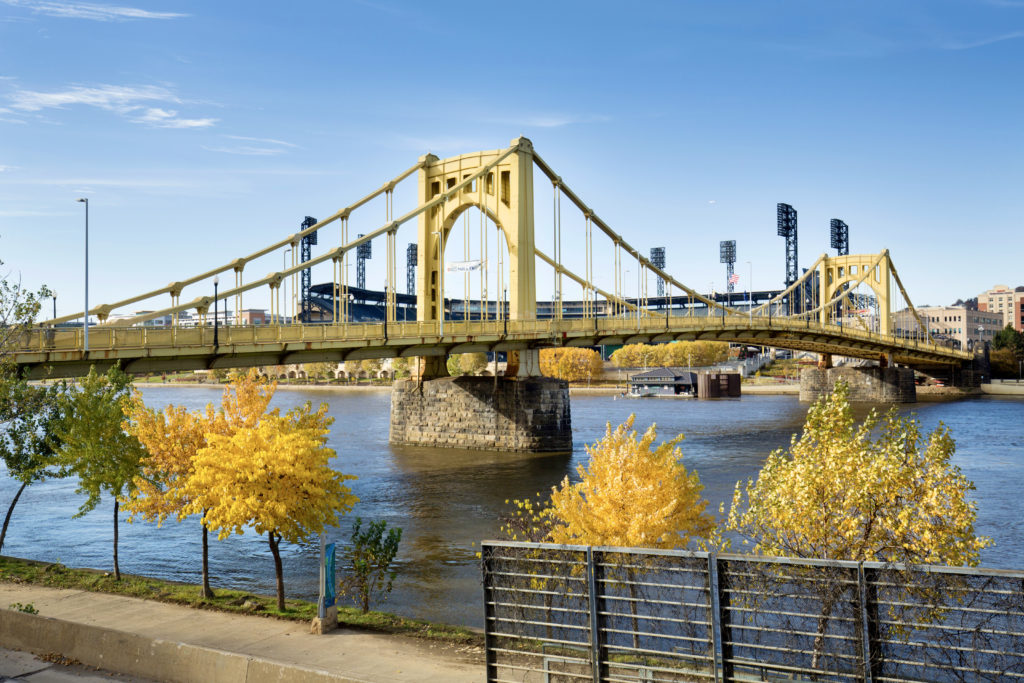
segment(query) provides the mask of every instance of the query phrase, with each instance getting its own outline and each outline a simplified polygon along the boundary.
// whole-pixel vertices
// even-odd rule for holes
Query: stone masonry
[[[568,452],[572,450],[572,435],[568,383],[557,379],[541,377],[518,378],[461,376],[425,380],[403,380],[395,382],[392,390],[390,444],[518,452]]]
[[[859,402],[907,403],[916,402],[916,389],[914,381],[914,372],[911,368],[877,367],[840,367],[827,369],[809,368],[801,371],[799,397],[801,401],[814,401],[823,395],[831,392],[836,382],[841,380],[846,382],[850,387],[849,400]]]

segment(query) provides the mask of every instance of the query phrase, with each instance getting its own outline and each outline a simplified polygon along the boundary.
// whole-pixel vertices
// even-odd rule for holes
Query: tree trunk
[[[826,640],[825,636],[830,618],[835,602],[831,599],[826,599],[823,603],[822,608],[817,623],[816,635],[813,646],[813,652],[811,666],[813,669],[817,669],[821,660],[825,653]]]
[[[14,497],[9,507],[3,524],[2,531],[0,531],[0,550],[2,550],[8,527],[13,511],[22,493],[27,486],[27,482],[23,482]]]
[[[114,514],[114,539],[113,550],[114,570],[115,580],[120,582],[121,578],[119,567],[118,556],[118,520],[119,502],[115,497]]]
[[[208,560],[208,530],[204,523],[202,523],[202,580],[201,597],[207,599],[215,597],[209,583]],[[205,509],[203,513],[205,517],[206,511]]]
[[[282,562],[279,551],[279,547],[281,536],[272,530],[268,535],[268,539],[271,551],[274,559],[277,585],[277,606],[279,611],[285,611],[285,605]]]

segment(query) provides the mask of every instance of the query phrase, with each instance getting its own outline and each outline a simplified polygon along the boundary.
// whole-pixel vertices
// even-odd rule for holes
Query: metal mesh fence
[[[1024,681],[1024,572],[777,558],[686,552],[486,541],[483,546],[488,681],[555,683],[586,681],[622,683],[673,683],[685,681],[905,681],[909,682]]]

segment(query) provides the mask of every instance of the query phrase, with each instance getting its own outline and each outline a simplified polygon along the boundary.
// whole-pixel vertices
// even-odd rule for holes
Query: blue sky
[[[752,268],[755,288],[778,287],[784,276],[784,243],[775,233],[775,202],[785,201],[798,208],[801,265],[828,249],[828,219],[838,216],[850,225],[852,252],[890,250],[915,303],[950,303],[998,284],[1024,285],[1024,0],[859,2],[442,3],[371,1],[284,3],[117,0],[119,5],[55,0],[0,0],[0,255],[6,271],[31,287],[46,283],[57,291],[60,314],[81,310],[83,195],[90,197],[90,302],[94,305],[165,284],[239,257],[295,231],[305,215],[324,217],[380,185],[429,151],[442,157],[503,146],[522,134],[603,219],[643,250],[665,245],[670,272],[701,291],[724,288],[724,267],[718,263],[718,240],[736,239],[742,289]],[[380,257],[370,263],[370,284],[384,281]],[[250,271],[261,276],[281,262],[277,255]],[[550,197],[538,194],[538,215],[550,216]],[[415,237],[412,226],[399,235],[400,250]],[[338,235],[332,230],[320,245],[333,246]],[[399,196],[397,209],[409,208],[411,197]]]

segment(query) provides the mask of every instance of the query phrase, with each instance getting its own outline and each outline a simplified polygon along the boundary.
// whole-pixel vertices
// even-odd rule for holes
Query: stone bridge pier
[[[418,378],[395,381],[392,391],[390,422],[390,444],[401,445],[531,453],[563,453],[572,451],[572,432],[568,385],[565,381],[532,374],[524,371],[532,369],[534,359],[511,358],[505,376],[486,377],[472,376],[450,377],[444,369],[443,357],[438,357],[442,362],[427,362],[421,366],[425,371]],[[536,355],[536,350],[509,355]]]
[[[838,381],[845,381],[850,388],[849,400],[857,402],[892,403],[909,403],[916,402],[916,389],[913,369],[906,367],[830,367],[808,368],[801,371],[799,400],[811,402],[830,392]]]

